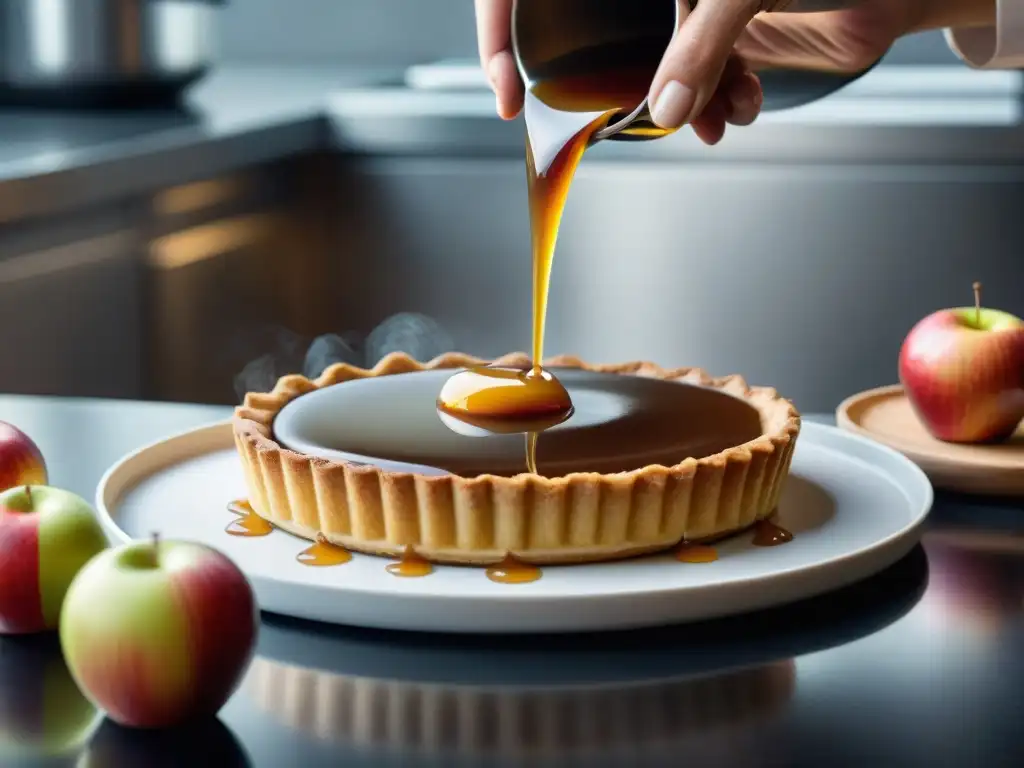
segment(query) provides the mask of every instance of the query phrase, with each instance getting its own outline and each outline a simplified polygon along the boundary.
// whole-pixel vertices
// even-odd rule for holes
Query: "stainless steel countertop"
[[[1024,131],[1020,131],[1024,88],[1024,72],[978,72],[962,66],[880,66],[832,96],[799,108],[763,113],[752,127],[728,130],[723,141],[712,149],[701,143],[687,130],[654,142],[603,142],[587,154],[592,160],[675,160],[693,163],[754,162],[762,163],[1013,164],[1024,158]],[[471,89],[376,88],[349,89],[331,94],[326,105],[335,146],[366,153],[519,156],[523,153],[523,129],[518,120],[508,124],[494,118],[494,100],[489,92]],[[473,77],[458,75],[459,65],[432,77],[430,68],[412,71],[410,79],[421,85],[449,82],[472,83]]]
[[[72,765],[86,751],[98,762],[127,766],[211,764],[256,768],[293,764],[306,766],[599,765],[678,765],[680,754],[714,765],[862,766],[870,762],[906,766],[1018,765],[1024,744],[1019,727],[1024,521],[1019,501],[975,499],[938,493],[922,544],[900,563],[852,587],[780,608],[715,621],[654,630],[579,636],[513,638],[443,637],[320,625],[264,614],[255,660],[242,687],[214,720],[180,731],[126,731],[106,722],[84,743],[70,742],[61,765]],[[53,483],[90,498],[103,471],[125,453],[170,434],[227,417],[231,409],[194,405],[0,396],[0,418],[16,424],[34,437],[48,461]],[[42,713],[76,706],[74,689],[58,685],[65,668],[54,638],[0,638],[0,711],[13,715],[4,720],[6,739],[33,765],[51,745],[37,728]]]
[[[478,90],[444,91],[406,88],[400,71],[222,66],[190,91],[184,112],[95,115],[0,110],[0,222],[129,196],[147,190],[185,182],[292,155],[326,149],[349,153],[448,156],[521,156],[523,126],[496,118],[490,93]],[[960,66],[908,67],[882,65],[837,95],[803,108],[764,115],[754,127],[730,131],[720,146],[708,150],[687,131],[657,142],[634,144],[607,142],[597,148],[593,157],[698,162],[928,163],[1013,165],[1024,159],[1024,133],[1021,129],[1022,72],[976,72]]]

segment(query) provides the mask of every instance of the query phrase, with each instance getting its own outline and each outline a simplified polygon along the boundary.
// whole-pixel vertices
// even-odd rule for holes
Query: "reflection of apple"
[[[216,714],[237,687],[251,659],[257,633],[258,617],[253,591],[244,575],[226,556],[207,546],[186,541],[161,541],[136,542],[102,553],[83,568],[69,590],[60,621],[61,640],[68,666],[82,690],[118,724],[139,727],[165,727]]]
[[[928,554],[929,568],[933,575],[929,590],[929,597],[943,606],[943,610],[964,629],[996,630],[1017,619],[1024,590],[1024,582],[1020,568],[1020,551],[1013,550],[1012,537],[1001,534],[988,534],[966,530],[940,530],[928,532],[923,539]]]
[[[906,337],[899,358],[899,376],[908,398],[921,421],[935,438],[951,442],[976,443],[1004,440],[1012,435],[1024,417],[1024,321],[1005,312],[980,307],[980,284],[975,283],[976,307],[940,310],[921,320]]]
[[[57,628],[62,604],[69,585],[81,567],[109,544],[91,506],[84,499],[70,492],[46,486],[23,486],[0,492],[0,633],[28,633]]]
[[[50,634],[33,637],[0,638],[0,765],[27,765],[48,763],[61,756],[73,757],[83,750],[88,739],[100,719],[98,711],[76,687],[63,660],[56,635]]]
[[[24,433],[8,423],[0,422],[0,491],[20,485],[45,485],[47,481],[47,471],[43,457],[37,445]]]
[[[106,719],[90,742],[88,751],[77,764],[79,768],[176,768],[182,766],[215,766],[219,768],[249,768],[250,760],[232,732],[217,718],[208,718],[186,727],[160,730],[143,730],[126,728]]]

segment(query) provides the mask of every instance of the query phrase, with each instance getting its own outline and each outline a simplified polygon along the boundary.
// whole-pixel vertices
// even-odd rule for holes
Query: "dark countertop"
[[[256,164],[316,150],[332,150],[360,154],[397,154],[522,156],[522,125],[500,121],[494,114],[493,98],[486,90],[403,87],[404,73],[390,70],[287,68],[222,65],[188,92],[183,110],[172,112],[126,112],[101,115],[0,109],[0,223],[103,202],[212,176]],[[794,110],[763,115],[756,125],[730,134],[711,152],[686,131],[654,143],[603,143],[594,155],[607,158],[680,159],[705,162],[746,161],[1013,164],[1024,158],[1024,132],[1020,132],[1022,77],[1020,72],[975,72],[961,66],[908,67],[884,64],[832,97]]]
[[[885,572],[850,588],[775,610],[676,628],[581,637],[488,639],[440,637],[321,626],[265,614],[257,655],[243,686],[215,721],[185,732],[127,732],[105,723],[85,745],[44,764],[73,766],[81,750],[89,749],[93,766],[305,766],[609,765],[820,766],[1012,766],[1024,764],[1021,684],[1024,678],[1024,508],[1019,501],[979,500],[939,493],[923,545]],[[128,451],[175,432],[226,417],[231,410],[221,407],[0,396],[0,419],[14,423],[36,438],[51,468],[51,482],[91,498],[102,471]],[[38,746],[42,712],[73,712],[76,693],[60,684],[62,664],[53,639],[0,639],[0,765],[42,765]]]

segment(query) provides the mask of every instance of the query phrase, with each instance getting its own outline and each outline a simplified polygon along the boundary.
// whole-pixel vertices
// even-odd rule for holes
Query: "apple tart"
[[[283,376],[270,393],[249,393],[234,414],[233,428],[253,511],[279,528],[310,540],[320,537],[353,551],[396,557],[410,550],[433,562],[486,565],[511,557],[536,565],[604,561],[667,549],[683,542],[714,540],[744,530],[773,513],[782,491],[800,428],[800,417],[793,405],[770,388],[749,386],[740,376],[714,378],[697,368],[664,369],[647,361],[595,366],[565,355],[546,362],[571,392],[577,410],[568,421],[540,435],[537,447],[538,475],[524,472],[522,434],[480,438],[456,434],[441,422],[434,401],[446,378],[460,368],[490,364],[525,369],[530,363],[526,355],[512,354],[491,362],[451,352],[423,364],[394,352],[369,370],[337,363],[313,381],[300,375]]]

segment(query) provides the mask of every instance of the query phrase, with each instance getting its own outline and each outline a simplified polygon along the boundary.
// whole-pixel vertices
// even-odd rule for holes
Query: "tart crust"
[[[336,363],[314,381],[300,375],[283,376],[270,393],[249,393],[235,412],[233,427],[253,510],[277,527],[310,540],[322,537],[349,550],[396,557],[409,548],[432,562],[483,565],[495,563],[509,556],[535,565],[605,561],[668,549],[684,541],[707,541],[738,532],[773,514],[782,492],[801,424],[796,408],[770,388],[751,387],[739,376],[714,378],[697,368],[664,369],[647,361],[595,366],[569,356],[552,357],[545,365],[680,381],[715,388],[743,399],[758,411],[763,432],[758,438],[710,456],[687,459],[671,467],[654,465],[616,474],[576,473],[553,479],[526,473],[515,476],[425,476],[339,462],[295,452],[277,444],[272,428],[274,418],[288,402],[311,391],[355,379],[434,369],[450,369],[489,364],[528,368],[529,357],[519,352],[491,361],[449,352],[423,364],[402,353],[390,353],[371,370]]]

